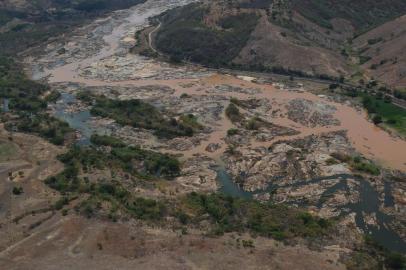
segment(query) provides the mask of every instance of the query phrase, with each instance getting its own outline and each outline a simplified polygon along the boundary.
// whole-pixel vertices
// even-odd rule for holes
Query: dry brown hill
[[[366,61],[362,66],[366,70],[368,74],[387,84],[392,87],[406,87],[406,15],[384,24],[360,36],[354,40],[354,45],[360,52]]]
[[[401,0],[383,1],[370,0],[366,1],[300,0],[212,0],[197,4],[193,4],[167,13],[161,17],[163,25],[157,35],[156,42],[158,49],[170,55],[176,60],[184,59],[212,66],[227,66],[247,69],[268,70],[296,74],[305,73],[309,75],[318,76],[324,74],[335,77],[352,74],[355,70],[346,50],[354,37],[406,13],[406,2]],[[392,40],[399,47],[404,44],[404,39]],[[401,24],[395,22],[382,27],[386,28],[393,24]],[[377,58],[379,62],[383,59]],[[376,74],[379,78],[383,76]]]

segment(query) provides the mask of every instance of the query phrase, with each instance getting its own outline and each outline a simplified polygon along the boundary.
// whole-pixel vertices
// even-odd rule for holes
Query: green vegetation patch
[[[123,185],[121,180],[126,179],[131,179],[129,175],[145,180],[151,180],[157,178],[171,179],[180,174],[180,164],[178,160],[170,156],[156,152],[144,150],[134,146],[127,146],[117,138],[106,136],[93,135],[91,141],[95,146],[86,147],[74,146],[66,153],[58,157],[60,161],[65,164],[65,169],[59,174],[46,179],[45,183],[52,188],[59,191],[69,197],[85,194],[87,195],[83,201],[77,206],[77,211],[89,217],[103,210],[102,204],[107,203],[110,208],[109,218],[115,219],[117,211],[123,211],[141,219],[150,220],[157,220],[163,217],[165,210],[164,203],[149,199],[140,198],[132,195],[130,191]],[[110,171],[112,176],[107,178],[89,179],[89,176],[103,170]],[[116,175],[121,175],[121,179],[116,177]],[[60,208],[63,208],[64,203]]]
[[[263,119],[259,117],[255,116],[256,117],[253,117],[247,121],[246,120],[245,127],[248,130],[257,130],[263,127],[271,125]]]
[[[65,141],[67,135],[72,133],[74,129],[71,129],[67,123],[53,117],[45,113],[32,114],[21,112],[19,112],[19,118],[15,120],[11,120],[7,122],[5,126],[7,130],[15,130],[21,132],[30,133],[35,134],[46,139],[52,143],[56,145],[62,145]]]
[[[359,248],[356,251],[352,252],[351,256],[344,261],[346,265],[347,269],[352,270],[364,269],[373,270],[385,269],[396,270],[401,270],[406,269],[406,257],[400,253],[392,252],[385,248],[379,244],[369,236],[365,236],[364,244]]]
[[[406,12],[406,2],[402,0],[361,1],[343,0],[339,1],[329,0],[292,0],[293,8],[307,18],[320,25],[325,27],[331,25],[330,20],[336,18],[340,18],[348,20],[355,26],[356,30],[360,31],[365,30],[399,16]]]
[[[262,203],[255,200],[250,200],[235,198],[221,194],[212,194],[208,195],[204,194],[191,193],[183,199],[180,210],[188,216],[183,219],[193,223],[198,222],[208,217],[215,226],[213,229],[213,234],[221,234],[227,232],[241,232],[248,231],[262,236],[269,237],[279,240],[300,236],[301,237],[318,237],[327,234],[332,225],[331,221],[313,216],[306,212],[280,204],[276,205],[271,203]]]
[[[392,128],[393,128],[402,134],[406,136],[406,110],[397,106],[393,104],[388,100],[374,96],[363,94],[362,97],[362,101],[363,105],[368,112],[372,117],[377,116],[381,117],[381,121],[377,121],[376,123],[382,122]]]
[[[125,213],[135,218],[152,222],[159,222],[166,214],[167,208],[163,202],[152,199],[145,198],[134,196],[119,184],[120,183],[105,183],[93,185],[90,190],[90,196],[75,207],[77,211],[83,214],[89,218],[97,214],[101,214],[107,210],[103,208],[102,204],[109,204],[109,207],[107,215],[111,220],[116,221],[119,215]]]
[[[230,128],[232,129],[227,130],[227,136],[233,136],[238,134],[239,132],[239,130],[234,128]]]
[[[143,150],[137,147],[126,146],[115,137],[94,135],[91,141],[97,146],[89,147],[73,146],[69,152],[58,157],[65,165],[64,171],[45,180],[46,184],[65,195],[55,204],[55,208],[62,209],[69,203],[69,198],[79,198],[79,202],[75,207],[78,212],[88,217],[106,215],[112,220],[116,220],[124,215],[156,223],[164,220],[169,217],[175,218],[181,224],[199,225],[201,221],[208,221],[210,225],[209,234],[218,235],[227,232],[249,232],[259,235],[281,240],[297,237],[322,237],[328,234],[333,226],[331,221],[313,216],[304,211],[279,204],[263,203],[253,200],[235,198],[221,194],[204,194],[192,193],[181,197],[170,199],[153,199],[140,197],[131,192],[127,183],[124,179],[132,180],[119,172],[124,172],[138,177],[145,173],[151,177],[165,177],[169,179],[179,173],[179,162],[172,157],[155,152]],[[120,178],[113,177],[109,178],[98,177],[97,179],[90,176],[99,170],[105,170],[125,176]]]
[[[128,125],[139,128],[153,130],[155,135],[161,138],[171,138],[183,136],[193,136],[195,132],[203,128],[203,126],[197,122],[196,116],[190,115],[183,115],[178,118],[180,119],[169,118],[162,112],[152,105],[140,100],[113,100],[100,96],[92,96],[83,92],[77,96],[82,100],[89,103],[95,101],[90,114],[113,119],[122,125]]]
[[[46,183],[53,188],[62,192],[79,192],[84,190],[88,190],[90,185],[81,175],[97,170],[109,169],[113,172],[122,172],[143,178],[164,177],[162,178],[170,179],[180,174],[180,162],[171,156],[152,151],[144,150],[136,146],[125,146],[125,144],[112,137],[93,135],[91,141],[97,145],[109,147],[105,149],[93,147],[84,147],[76,146],[72,147],[68,153],[59,156],[59,158],[65,165],[65,170],[61,173],[46,180]]]
[[[251,13],[243,13],[222,18],[218,23],[218,27],[210,27],[205,24],[203,18],[207,11],[206,8],[196,4],[192,4],[168,12],[162,17],[163,25],[157,34],[156,39],[157,48],[161,51],[168,54],[176,61],[184,60],[196,62],[215,67],[227,65],[237,56],[248,40],[257,23],[259,17],[255,14]]]
[[[12,59],[4,57],[0,57],[0,98],[4,98],[9,99],[9,109],[15,115],[11,116],[4,116],[2,120],[5,122],[5,127],[10,131],[18,131],[35,134],[47,139],[51,142],[58,145],[63,144],[68,134],[72,133],[73,131],[68,124],[48,115],[45,111],[47,107],[47,102],[55,101],[59,96],[58,92],[53,91],[45,97],[45,93],[48,91],[48,87],[28,79],[17,64]]]
[[[227,117],[232,121],[230,122],[237,123],[243,121],[244,119],[243,115],[240,112],[238,108],[234,103],[230,103],[226,109],[225,113]]]
[[[0,57],[0,97],[10,99],[10,103],[9,105],[10,109],[22,110],[35,112],[46,108],[46,102],[38,98],[47,90],[47,87],[43,85],[28,79],[17,64],[12,59],[4,57]]]
[[[352,157],[342,153],[333,153],[332,155],[333,159],[326,160],[327,164],[331,165],[335,164],[335,160],[340,160],[338,161],[344,162],[350,165],[353,170],[373,175],[379,175],[380,173],[380,168],[376,165],[373,163],[358,156]]]

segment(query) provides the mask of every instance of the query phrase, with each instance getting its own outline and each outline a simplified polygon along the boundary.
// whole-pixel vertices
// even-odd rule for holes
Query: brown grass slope
[[[385,83],[392,87],[406,87],[406,15],[405,15],[382,25],[360,36],[354,40],[354,45],[361,53],[365,57],[370,60],[364,63],[362,67],[366,70],[368,74]]]
[[[157,48],[175,57],[211,65],[211,60],[195,57],[197,54],[210,57],[216,60],[214,65],[222,65],[237,66],[249,69],[281,67],[285,69],[298,70],[313,75],[326,74],[332,76],[348,75],[352,73],[347,56],[341,52],[355,36],[406,13],[406,2],[401,0],[382,1],[372,0],[365,1],[305,0],[214,0],[205,2],[193,7],[189,6],[169,13],[162,17],[164,24],[157,36]],[[186,53],[181,49],[194,48],[200,44],[192,44],[193,40],[205,40],[212,34],[216,34],[218,39],[208,44],[221,44],[222,38],[233,32],[249,36],[238,37],[240,42],[234,42],[229,49],[234,54],[224,54],[225,49],[220,46],[216,48],[191,50]],[[256,26],[249,31],[232,31],[224,26],[224,21],[242,14],[246,17],[258,17]],[[233,27],[240,27],[234,23]],[[190,38],[192,33],[194,38]]]

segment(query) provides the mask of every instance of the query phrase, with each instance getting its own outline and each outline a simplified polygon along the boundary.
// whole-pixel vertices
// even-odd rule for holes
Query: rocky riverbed
[[[135,192],[152,192],[156,196],[167,196],[195,191],[212,192],[220,189],[222,185],[229,185],[237,195],[254,197],[259,200],[303,206],[323,217],[340,217],[344,225],[383,237],[389,237],[395,245],[390,247],[406,251],[406,244],[398,241],[405,238],[406,211],[404,166],[400,161],[406,152],[406,143],[392,138],[382,131],[376,131],[374,126],[366,120],[365,116],[345,104],[311,94],[306,89],[267,83],[260,79],[219,74],[196,67],[186,66],[175,66],[142,56],[130,54],[129,49],[136,42],[134,33],[150,25],[149,18],[173,7],[191,2],[186,0],[152,0],[128,10],[116,12],[110,16],[78,29],[72,35],[57,39],[43,48],[43,54],[28,57],[27,61],[34,78],[48,79],[52,88],[62,93],[62,99],[49,108],[52,114],[70,123],[79,133],[81,143],[88,143],[92,133],[109,134],[119,137],[128,143],[178,156],[182,162],[181,176],[174,179],[173,184],[158,191],[139,190]],[[89,113],[91,106],[80,102],[74,96],[81,91],[120,100],[141,99],[173,117],[190,114],[204,127],[191,137],[180,137],[169,139],[158,138],[149,130],[120,125],[110,119],[94,117]],[[334,158],[337,153],[352,157],[359,155],[379,163],[383,159],[380,176],[374,176],[354,171],[348,163]],[[236,104],[243,119],[239,122],[232,122],[224,113],[230,103]],[[261,121],[258,125],[246,125],[250,121]],[[367,202],[367,196],[375,199]],[[385,169],[387,163],[392,170]],[[224,163],[223,170],[218,165]]]

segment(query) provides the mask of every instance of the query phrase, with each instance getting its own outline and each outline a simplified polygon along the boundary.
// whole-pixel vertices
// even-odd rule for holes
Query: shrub
[[[262,120],[256,117],[251,118],[245,125],[246,129],[251,130],[258,130],[261,126],[263,122]]]
[[[69,204],[69,200],[68,198],[64,196],[64,197],[61,198],[57,201],[56,202],[54,205],[54,209],[57,210],[61,210],[65,205]]]
[[[387,94],[384,98],[384,102],[387,103],[391,103],[392,102],[392,98],[388,95]]]
[[[227,131],[227,136],[232,136],[237,135],[239,131],[237,130],[239,129],[232,128]]]
[[[372,120],[374,121],[372,122],[376,125],[380,124],[381,122],[382,124],[382,120],[383,121],[381,116],[379,115],[375,115]]]
[[[240,112],[238,108],[234,103],[230,103],[226,109],[226,111],[225,112],[227,117],[233,122],[240,122],[243,118],[243,117],[240,113]]]
[[[385,263],[389,268],[394,269],[405,269],[406,267],[406,258],[402,255],[398,253],[392,253],[392,252],[386,257],[385,262]]]
[[[13,187],[12,192],[14,195],[21,195],[23,192],[23,188],[21,187]]]
[[[122,147],[126,146],[125,145],[125,143],[118,139],[114,137],[103,135],[92,134],[91,139],[90,139],[93,144],[100,146]]]

